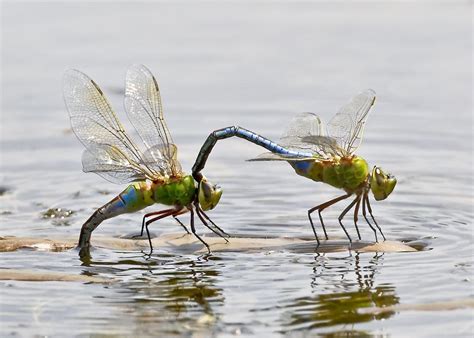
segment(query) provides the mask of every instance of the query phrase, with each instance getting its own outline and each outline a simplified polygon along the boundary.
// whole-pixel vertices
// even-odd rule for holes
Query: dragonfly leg
[[[321,212],[323,210],[318,209],[318,216],[320,220],[322,227],[326,240],[328,240],[328,236],[326,231],[325,224],[324,224]],[[315,232],[315,230],[313,227],[313,232]]]
[[[220,233],[216,231],[216,230],[209,226],[209,225],[203,217],[200,210],[198,206],[196,204],[196,213],[203,224],[210,230],[217,235],[225,240],[227,244],[229,242],[228,239],[223,236],[224,235]]]
[[[213,226],[217,228],[220,232],[228,237],[232,237],[227,233],[215,223],[211,220],[209,216],[203,211],[199,204],[196,204],[196,207],[205,219],[210,222]]]
[[[169,212],[176,209],[167,209],[159,211],[148,213],[143,216],[142,223],[141,232],[139,236],[133,236],[133,238],[140,237],[144,236],[143,235],[143,233],[145,226],[145,221],[147,217],[158,215]]]
[[[314,224],[311,215],[314,211],[318,210],[318,213],[321,223],[326,239],[327,240],[328,238],[324,223],[322,217],[321,213],[323,210],[336,203],[351,196],[351,194],[348,194],[341,196],[314,207],[308,210],[308,217],[313,230],[313,232],[317,241],[318,245],[320,244],[319,238],[318,238]]]
[[[369,200],[368,193],[366,193],[365,198],[366,198],[367,208],[372,219],[376,226],[380,232],[385,242],[386,238],[383,233],[381,228],[376,221],[372,213],[372,211]]]
[[[342,222],[342,221],[345,216],[352,208],[357,202],[358,201],[358,197],[352,201],[343,211],[338,218],[340,226],[341,226],[346,235],[349,240],[350,243],[352,243],[352,240],[349,234],[345,228]]]
[[[357,233],[359,240],[361,240],[361,237],[357,223],[358,219],[358,215],[361,201],[362,199],[362,195],[358,195],[357,198],[357,200],[354,212],[354,222]]]
[[[168,209],[167,212],[164,212],[160,213],[160,215],[149,220],[145,222],[145,227],[147,234],[148,239],[150,247],[150,255],[151,255],[153,251],[153,247],[149,230],[148,225],[154,222],[159,220],[173,215],[176,214],[177,211],[182,211],[180,210],[172,209]]]
[[[190,234],[189,230],[186,227],[177,217],[177,215],[173,215],[173,217],[177,223],[181,225],[187,233],[188,234]]]
[[[375,228],[373,226],[369,221],[367,217],[366,210],[366,201],[367,193],[364,193],[364,195],[362,199],[362,212],[363,216],[365,219],[367,223],[373,231],[374,233],[376,242],[378,242],[377,232]]]
[[[207,249],[209,254],[211,253],[209,246],[196,232],[194,224],[194,211],[192,207],[188,207],[188,211],[189,210],[191,215],[190,218],[191,231],[196,237],[200,241],[204,244]]]

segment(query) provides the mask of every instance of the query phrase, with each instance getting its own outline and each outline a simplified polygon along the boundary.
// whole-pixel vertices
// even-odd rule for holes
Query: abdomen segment
[[[201,148],[192,170],[194,178],[199,182],[202,178],[200,172],[204,167],[207,160],[214,146],[218,140],[229,138],[235,136],[246,140],[262,147],[274,153],[293,156],[297,157],[302,155],[307,156],[307,154],[303,154],[297,151],[293,151],[283,147],[274,142],[247,129],[237,126],[232,126],[216,130],[210,134]]]

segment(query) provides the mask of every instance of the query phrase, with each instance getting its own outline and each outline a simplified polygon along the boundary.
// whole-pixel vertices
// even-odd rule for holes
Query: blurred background
[[[65,70],[73,67],[86,73],[99,84],[126,125],[123,103],[125,70],[133,63],[143,63],[153,71],[160,85],[166,120],[179,150],[179,159],[185,171],[190,172],[199,148],[212,130],[236,124],[277,141],[293,114],[305,111],[317,113],[325,122],[354,95],[368,87],[378,93],[376,105],[367,122],[364,141],[358,152],[371,165],[378,165],[398,176],[398,186],[388,200],[372,205],[388,239],[423,241],[425,250],[414,254],[371,256],[298,254],[285,252],[269,254],[218,254],[211,262],[169,253],[152,264],[143,258],[130,259],[130,253],[100,251],[101,264],[84,267],[74,253],[43,253],[23,251],[2,254],[2,268],[40,268],[109,276],[121,281],[113,286],[42,284],[2,282],[10,291],[2,291],[2,329],[4,334],[67,334],[102,334],[235,335],[327,333],[400,334],[429,335],[443,333],[472,334],[472,309],[380,315],[359,315],[359,307],[404,303],[428,303],[472,297],[472,1],[379,3],[374,1],[258,2],[37,2],[5,1],[1,2],[2,58],[0,212],[1,236],[49,237],[77,236],[81,225],[95,209],[124,189],[91,174],[81,173],[81,146],[70,129],[68,115],[62,99],[62,77]],[[220,205],[210,214],[228,233],[292,236],[311,235],[305,210],[340,194],[336,189],[298,177],[286,163],[250,163],[244,161],[264,151],[237,138],[218,142],[203,173],[225,189]],[[140,214],[122,216],[104,224],[96,231],[113,237],[139,230]],[[344,238],[336,219],[342,208],[326,211],[330,236]],[[180,230],[170,220],[153,226],[156,235]],[[46,212],[53,207],[69,211],[64,219],[51,219]],[[350,302],[337,309],[331,305],[344,300]],[[373,236],[367,226],[362,236]]]

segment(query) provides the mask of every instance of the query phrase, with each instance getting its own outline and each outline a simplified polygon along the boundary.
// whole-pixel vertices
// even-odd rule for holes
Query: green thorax
[[[185,206],[191,203],[195,197],[196,191],[195,183],[193,177],[189,175],[176,180],[169,181],[171,182],[155,184],[153,187],[153,200],[157,203],[168,205],[178,205]]]
[[[353,191],[366,181],[369,173],[368,163],[360,157],[354,156],[349,158],[336,158],[329,160],[314,160],[293,162],[289,162],[295,170],[297,174],[319,182],[323,182],[335,187],[343,189],[349,192]]]

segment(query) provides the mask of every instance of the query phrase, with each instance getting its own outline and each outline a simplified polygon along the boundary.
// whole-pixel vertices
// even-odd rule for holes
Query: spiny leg
[[[163,210],[154,212],[148,213],[143,216],[142,223],[141,231],[140,236],[133,236],[133,238],[138,237],[142,237],[145,225],[145,221],[147,217],[158,215],[169,212],[176,209],[167,209]]]
[[[353,200],[340,215],[338,218],[340,226],[341,226],[346,235],[349,240],[350,243],[352,243],[352,240],[349,234],[342,223],[342,220],[345,216],[356,203],[358,199],[359,198],[357,198]]]
[[[328,240],[328,236],[326,230],[321,213],[322,210],[319,210],[318,208],[318,217],[319,217],[326,240]],[[311,218],[310,217],[310,222],[313,228],[313,231],[317,239],[317,237],[316,232],[314,226],[313,226]],[[318,243],[319,245],[319,240]]]
[[[210,218],[203,210],[198,203],[197,205],[196,203],[196,207],[199,211],[204,217],[207,221],[208,221],[221,232],[225,235],[229,237],[232,237],[227,233],[215,223],[210,219]]]
[[[358,215],[360,204],[362,199],[362,195],[358,195],[357,197],[357,201],[354,212],[354,222],[357,233],[359,240],[361,240],[361,238],[359,230],[357,223],[358,219]]]
[[[167,213],[160,213],[162,214],[149,220],[145,222],[145,227],[147,234],[148,239],[150,247],[150,255],[152,254],[153,250],[153,248],[150,234],[149,230],[148,225],[154,222],[159,220],[173,215],[176,214],[177,210],[175,209],[168,209],[171,210]]]
[[[347,194],[326,202],[319,206],[318,211],[318,215],[322,225],[326,238],[327,240],[328,238],[326,231],[325,226],[323,222],[322,214],[321,214],[323,210],[339,202],[340,201],[345,199],[352,195],[351,194]]]
[[[311,213],[315,211],[316,210],[318,210],[319,217],[322,225],[326,240],[328,239],[327,233],[325,227],[322,217],[321,212],[322,211],[328,207],[344,199],[349,197],[351,194],[347,194],[336,198],[314,207],[308,210],[308,217],[313,230],[313,232],[317,241],[318,245],[320,244],[319,238],[318,238],[314,224],[312,220]]]
[[[377,243],[378,241],[377,232],[375,228],[373,226],[369,221],[366,214],[366,193],[364,193],[364,195],[362,199],[362,212],[363,216],[365,219],[367,223],[373,231],[375,235],[375,239]]]
[[[380,232],[385,242],[386,238],[383,233],[381,228],[376,221],[372,213],[372,211],[369,200],[368,195],[368,193],[366,193],[365,196],[368,210],[370,215],[376,226]]]
[[[184,224],[177,218],[177,215],[173,215],[173,217],[177,223],[181,225],[187,233],[187,234],[191,234]]]
[[[191,230],[192,232],[196,237],[200,241],[205,245],[210,255],[210,251],[211,253],[209,246],[196,232],[194,224],[194,211],[192,207],[193,206],[187,208],[190,212],[190,220]]]
[[[209,225],[206,221],[201,214],[201,212],[197,205],[196,206],[196,213],[203,224],[210,230],[217,235],[222,238],[228,243],[229,241],[220,233],[215,230],[211,227]]]

